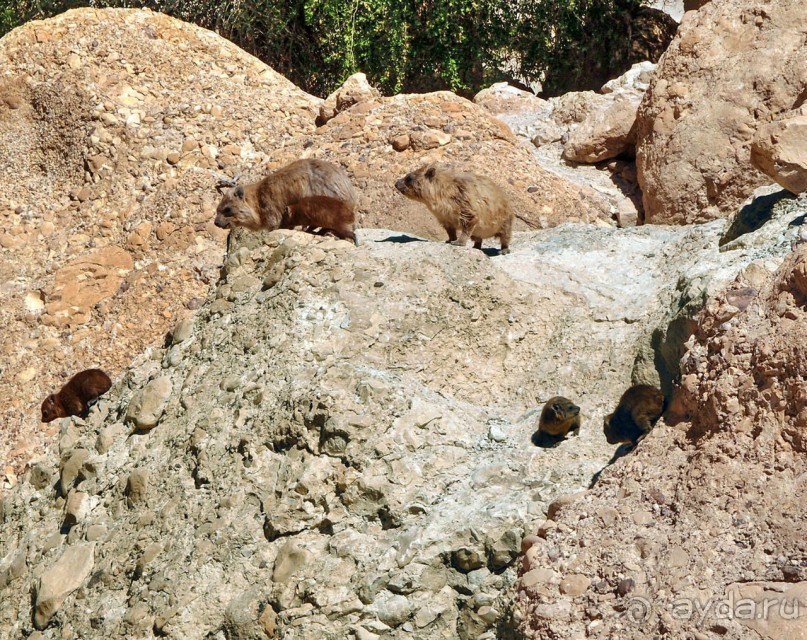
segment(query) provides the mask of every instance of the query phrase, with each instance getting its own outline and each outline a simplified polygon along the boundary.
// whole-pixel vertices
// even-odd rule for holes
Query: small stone
[[[411,610],[411,606],[408,599],[405,596],[393,594],[388,591],[384,590],[376,598],[374,602],[379,620],[391,627],[395,627],[400,625],[409,617]]]
[[[586,491],[579,491],[577,492],[563,495],[554,500],[548,507],[547,512],[547,519],[554,520],[561,510],[570,505],[586,494]]]
[[[194,324],[194,318],[186,318],[178,323],[173,330],[171,336],[172,344],[176,344],[181,343],[188,339],[193,334]]]
[[[496,425],[491,425],[488,434],[490,439],[495,442],[502,442],[506,441],[507,437],[502,429]]]
[[[527,588],[544,583],[550,583],[556,578],[557,574],[550,569],[544,568],[537,568],[529,571],[524,574],[521,579],[521,585]]]
[[[480,618],[487,623],[490,624],[494,623],[500,616],[500,612],[496,609],[490,606],[481,606],[477,612]]]
[[[588,588],[591,582],[587,577],[581,574],[570,574],[563,579],[560,584],[560,589],[561,593],[574,597],[582,595]]]
[[[133,424],[136,432],[148,432],[157,425],[167,405],[172,389],[171,379],[167,377],[161,377],[151,381],[133,397],[128,406],[126,417],[127,422]]]
[[[311,555],[307,550],[301,547],[294,540],[289,540],[279,551],[276,559],[272,577],[272,580],[277,583],[286,583],[293,574],[307,564],[310,559]]]
[[[181,157],[179,153],[177,152],[170,152],[166,157],[166,161],[171,165],[175,165],[179,162]]]
[[[150,475],[148,470],[136,470],[129,474],[127,479],[126,490],[127,505],[131,508],[146,502],[146,497],[148,489]]]
[[[81,468],[88,459],[90,455],[89,451],[82,449],[74,449],[67,458],[64,459],[61,466],[59,486],[61,495],[66,496],[80,475]]]
[[[634,513],[632,517],[634,523],[639,526],[645,526],[651,524],[653,521],[653,517],[651,513],[644,511],[639,511]]]
[[[69,527],[73,526],[84,519],[89,510],[89,495],[85,492],[72,490],[69,494],[66,502],[64,524]]]
[[[484,566],[485,562],[483,554],[474,549],[462,548],[452,553],[452,563],[454,567],[466,573]]]
[[[102,525],[92,525],[87,528],[85,538],[88,542],[92,542],[100,540],[106,536],[107,532],[107,528]]]
[[[406,150],[410,145],[410,138],[408,134],[401,134],[391,138],[390,143],[394,150],[400,152]]]

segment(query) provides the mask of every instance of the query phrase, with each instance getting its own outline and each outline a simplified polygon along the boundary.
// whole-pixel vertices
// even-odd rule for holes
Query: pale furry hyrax
[[[112,383],[108,375],[100,369],[87,369],[76,374],[55,394],[50,395],[42,402],[41,413],[42,422],[49,422],[58,418],[70,416],[85,416],[91,403],[110,388]]]
[[[641,384],[632,386],[623,393],[614,412],[604,418],[604,433],[609,444],[630,443],[634,447],[649,433],[664,411],[665,400],[661,391],[655,387],[648,385]]]
[[[304,218],[308,226],[326,228],[334,233],[337,237],[355,242],[354,226],[357,197],[349,178],[341,167],[321,160],[303,159],[294,162],[268,175],[260,181],[244,185],[238,185],[224,191],[216,212],[215,225],[221,228],[245,227],[251,230],[293,228],[295,218]]]
[[[513,214],[506,194],[496,183],[484,176],[459,171],[446,165],[433,164],[423,166],[398,180],[394,186],[406,197],[426,205],[449,235],[448,242],[460,246],[465,246],[469,238],[473,240],[475,248],[482,249],[482,239],[496,237],[500,240],[502,254],[508,254],[512,234]]]
[[[581,422],[580,415],[580,408],[567,398],[560,396],[555,396],[546,401],[541,414],[537,431],[533,436],[533,441],[536,445],[544,447],[554,446],[561,442],[570,432],[578,436]]]

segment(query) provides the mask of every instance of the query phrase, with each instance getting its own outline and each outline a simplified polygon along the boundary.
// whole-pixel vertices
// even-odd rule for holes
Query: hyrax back
[[[532,439],[537,446],[553,446],[557,444],[569,434],[579,435],[581,421],[580,416],[580,408],[567,398],[559,396],[555,396],[546,401],[539,420],[538,430]]]
[[[512,233],[513,215],[507,196],[499,186],[487,177],[457,170],[445,165],[426,165],[396,181],[396,189],[408,198],[423,203],[445,229],[452,244],[465,246],[469,238],[473,240],[475,248],[481,249],[483,238],[497,237],[501,244],[501,253],[508,254]]]
[[[234,187],[225,191],[217,209],[215,225],[221,228],[232,228],[242,226],[252,230],[290,228],[289,219],[293,214],[287,209],[292,206],[300,206],[309,212],[322,207],[323,201],[299,205],[302,201],[312,198],[329,198],[324,214],[331,223],[328,227],[343,237],[353,237],[357,197],[349,178],[343,168],[328,162],[312,159],[302,159],[294,162],[268,175],[260,181]]]
[[[47,397],[41,407],[42,422],[49,422],[58,418],[76,415],[85,416],[90,403],[108,390],[112,384],[108,375],[100,369],[88,369],[75,374],[58,392]]]
[[[604,418],[604,433],[609,444],[615,444],[625,442],[630,443],[634,446],[649,433],[664,411],[664,396],[660,390],[650,385],[634,385],[625,391],[621,397],[615,411]]]
[[[354,231],[354,224],[355,218],[354,211],[342,200],[326,196],[312,196],[301,199],[287,208],[287,217],[282,224],[282,228],[292,228],[303,225],[311,230],[315,228],[321,228],[321,232],[330,231],[340,238],[349,240],[357,244]]]

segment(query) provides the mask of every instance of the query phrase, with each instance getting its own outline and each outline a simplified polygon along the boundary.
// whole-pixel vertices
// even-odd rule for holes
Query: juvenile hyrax
[[[50,395],[45,399],[41,407],[42,421],[46,423],[58,418],[76,415],[82,417],[86,415],[90,403],[108,390],[112,384],[108,375],[100,369],[87,369],[76,374],[62,387],[58,393]]]
[[[459,171],[444,165],[426,165],[398,180],[395,185],[397,190],[408,198],[425,204],[448,233],[450,243],[464,247],[470,237],[474,241],[474,248],[481,249],[483,238],[499,237],[502,254],[509,253],[509,245],[512,234],[513,216],[506,193],[495,183],[486,177]]]
[[[664,411],[664,397],[661,391],[653,386],[640,384],[631,387],[624,392],[615,411],[604,418],[604,433],[609,444],[615,444],[625,442],[630,443],[634,446],[649,433]]]
[[[565,397],[556,396],[547,400],[541,414],[537,431],[533,437],[534,443],[539,446],[554,446],[566,437],[570,432],[579,436],[580,422],[580,408]]]
[[[341,237],[346,237],[357,244],[353,228],[355,218],[353,210],[342,200],[326,196],[311,196],[300,200],[294,204],[288,206],[287,217],[282,228],[293,228],[299,226],[306,227],[307,231],[312,232],[319,227],[319,235],[330,231]],[[343,228],[344,235],[340,235],[335,229]],[[345,222],[349,222],[350,228],[345,227]]]
[[[353,187],[346,173],[341,167],[321,160],[303,159],[294,162],[270,174],[258,182],[236,186],[225,191],[217,209],[215,225],[221,228],[245,227],[251,230],[293,228],[292,219],[296,216],[305,216],[313,226],[327,227],[339,238],[354,240],[355,209],[357,200]],[[312,198],[318,198],[315,202],[306,201]]]

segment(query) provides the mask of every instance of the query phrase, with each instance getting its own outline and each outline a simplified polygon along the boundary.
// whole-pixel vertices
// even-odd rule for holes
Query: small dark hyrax
[[[487,177],[460,171],[444,165],[426,165],[396,181],[396,189],[408,198],[425,204],[448,234],[450,243],[464,247],[470,237],[474,241],[474,248],[481,249],[483,239],[497,236],[500,241],[502,254],[508,254],[512,234],[513,216],[507,196],[499,186]]]
[[[288,206],[287,217],[282,227],[290,229],[300,226],[306,227],[307,231],[313,233],[315,229],[319,228],[319,236],[330,231],[339,237],[348,239],[358,245],[354,232],[353,225],[355,218],[353,210],[342,200],[326,196],[313,196],[302,198],[294,204]],[[341,229],[342,235],[336,230]]]
[[[634,447],[649,433],[664,411],[664,397],[661,391],[655,387],[648,385],[641,384],[632,386],[624,392],[614,412],[604,418],[604,433],[609,444],[625,443],[631,443]]]
[[[568,399],[560,396],[556,396],[547,400],[541,414],[537,431],[533,437],[533,441],[536,445],[545,447],[556,445],[570,433],[579,436],[580,422],[580,408]]]
[[[109,389],[112,383],[108,375],[100,369],[87,369],[76,374],[62,387],[58,393],[50,395],[45,399],[41,407],[42,421],[47,423],[58,418],[77,415],[82,417],[86,415],[89,404]]]
[[[262,229],[271,230],[294,227],[293,218],[306,217],[312,226],[326,227],[338,237],[355,241],[354,226],[357,197],[349,178],[341,167],[324,161],[312,159],[303,159],[294,162],[270,174],[258,182],[235,186],[226,190],[217,208],[215,226],[226,229],[242,226],[255,231]]]

